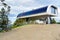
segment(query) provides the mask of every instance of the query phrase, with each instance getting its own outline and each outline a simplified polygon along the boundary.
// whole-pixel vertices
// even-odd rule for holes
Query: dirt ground
[[[0,40],[60,40],[60,24],[50,24],[44,25],[40,24],[42,25],[36,24],[28,24],[30,25],[25,25],[19,28],[16,28],[11,31],[3,33],[0,33]]]

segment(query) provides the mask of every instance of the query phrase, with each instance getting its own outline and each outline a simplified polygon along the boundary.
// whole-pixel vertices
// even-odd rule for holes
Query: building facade
[[[53,17],[57,16],[58,10],[58,8],[57,7],[53,5],[49,5],[49,6],[42,7],[38,9],[32,10],[27,12],[21,13],[17,16],[17,19],[23,20],[23,23],[39,23],[50,24],[51,18],[52,17]]]

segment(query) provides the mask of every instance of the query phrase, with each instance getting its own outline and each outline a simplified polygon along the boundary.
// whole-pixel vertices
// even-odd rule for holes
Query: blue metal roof
[[[16,17],[20,17],[30,15],[36,14],[44,12],[46,12],[48,7],[47,5],[46,7],[44,7],[37,9],[30,11],[22,13],[21,13]]]

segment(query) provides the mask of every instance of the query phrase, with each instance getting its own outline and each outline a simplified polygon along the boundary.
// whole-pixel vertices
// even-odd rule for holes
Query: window
[[[56,14],[57,10],[56,8],[52,6],[51,9],[51,13]]]

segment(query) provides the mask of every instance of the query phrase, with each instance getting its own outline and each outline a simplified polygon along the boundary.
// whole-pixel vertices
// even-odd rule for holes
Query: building
[[[57,15],[58,11],[56,6],[52,5],[47,6],[43,7],[42,7],[38,9],[32,10],[27,12],[21,13],[17,16],[18,19],[22,21],[22,23],[35,23],[40,22],[43,23],[41,22],[42,20],[44,24],[50,24],[51,18],[52,17],[58,16]]]

